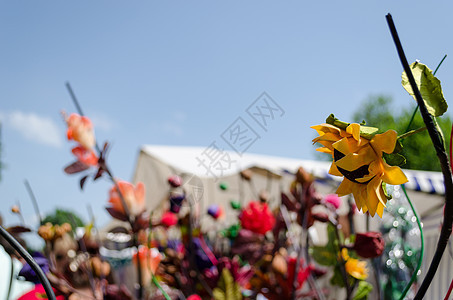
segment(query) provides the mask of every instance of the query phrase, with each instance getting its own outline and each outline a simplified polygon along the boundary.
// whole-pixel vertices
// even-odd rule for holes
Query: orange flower
[[[90,120],[86,117],[74,113],[69,116],[65,120],[68,126],[67,132],[67,136],[68,140],[73,140],[79,142],[84,148],[88,149],[92,149],[95,145],[95,138],[92,124]]]
[[[368,276],[367,264],[365,261],[361,261],[357,259],[349,257],[347,248],[343,248],[341,253],[343,258],[345,262],[345,268],[347,273],[351,276],[357,279],[361,280],[365,280]]]
[[[88,149],[82,146],[77,146],[72,149],[72,153],[76,156],[77,160],[88,166],[96,166],[98,162],[98,158],[94,151],[90,149]]]
[[[117,184],[128,208],[130,213],[135,216],[141,214],[145,209],[145,191],[144,184],[140,181],[134,188],[134,185],[128,182],[124,181],[118,181]],[[111,209],[112,208],[116,211],[124,214],[125,212],[116,186],[113,186],[110,191],[109,194],[110,197],[108,201],[111,205]]]
[[[143,281],[148,284],[151,280],[152,275],[155,275],[161,260],[162,260],[162,256],[157,248],[149,248],[144,246],[140,246],[138,252],[133,255],[133,260],[136,265],[137,261],[137,255],[142,271]]]

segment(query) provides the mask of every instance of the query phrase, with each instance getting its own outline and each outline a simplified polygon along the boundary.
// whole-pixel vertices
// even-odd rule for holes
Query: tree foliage
[[[48,222],[52,223],[54,225],[61,225],[64,223],[68,223],[72,226],[74,221],[78,227],[83,227],[84,223],[80,217],[79,217],[74,213],[73,212],[61,209],[56,209],[54,213],[47,215],[43,220],[44,224]]]
[[[387,96],[370,96],[353,115],[352,121],[360,123],[365,120],[368,126],[378,127],[380,132],[384,132],[390,129],[396,130],[399,136],[405,132],[416,107],[415,102],[407,107],[397,110],[392,106],[393,102],[392,98]],[[402,165],[401,168],[434,171],[440,171],[440,165],[428,134],[426,130],[416,134],[402,140],[403,148],[401,154],[406,157],[406,164]],[[445,143],[447,150],[450,143],[451,119],[447,114],[436,119],[444,135]],[[417,112],[409,130],[417,129],[425,126],[419,112]]]

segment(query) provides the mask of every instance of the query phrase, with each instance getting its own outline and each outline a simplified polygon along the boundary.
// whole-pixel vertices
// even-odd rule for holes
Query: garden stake
[[[387,13],[386,17],[400,60],[408,78],[419,107],[423,120],[426,125],[427,129],[440,162],[442,173],[444,178],[445,192],[445,203],[444,218],[436,250],[427,273],[414,299],[422,299],[431,283],[436,272],[452,231],[453,217],[453,188],[452,175],[448,159],[443,142],[432,117],[428,112],[425,104],[416,83],[407,60],[400,41],[398,35],[396,28],[391,15]]]

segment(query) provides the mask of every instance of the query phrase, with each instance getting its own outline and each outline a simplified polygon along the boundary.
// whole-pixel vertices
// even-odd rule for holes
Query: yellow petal
[[[346,128],[346,132],[352,135],[355,140],[359,142],[360,142],[360,125],[356,123],[352,123]]]
[[[382,218],[383,213],[384,209],[384,205],[381,204],[383,203],[379,203],[377,209],[376,208],[376,213]]]
[[[327,147],[319,147],[321,148],[317,148],[316,151],[324,153],[332,154],[332,150],[331,150]]]
[[[332,144],[333,148],[345,155],[346,155],[351,152],[350,150],[350,146],[347,138],[344,138]]]
[[[385,163],[383,163],[384,169],[384,173],[382,177],[383,181],[389,184],[395,185],[399,185],[408,182],[408,179],[400,168],[396,166],[390,166]]]
[[[333,144],[332,142],[324,141],[318,141],[318,143],[331,150],[332,152],[334,149],[332,145]]]
[[[349,171],[353,171],[365,165],[369,164],[373,161],[377,159],[376,155],[371,147],[364,147],[357,153],[350,153],[335,162],[336,166]],[[334,144],[334,148],[336,149]]]
[[[334,163],[332,163],[329,171],[329,174],[336,176],[343,176]]]
[[[314,139],[313,138],[313,143],[315,143],[321,141],[326,141],[335,142],[339,140],[339,136],[335,134],[328,132],[330,133],[326,133]]]
[[[325,123],[324,124],[316,125],[310,127],[310,128],[315,129],[318,133],[318,134],[322,135],[324,133],[328,132],[332,132],[340,134],[341,130],[338,127]]]
[[[381,185],[383,181],[378,177],[376,177],[368,184],[367,189],[367,206],[370,212],[370,216],[374,216],[376,211],[378,210],[378,205],[380,202],[383,207],[387,206],[386,205],[386,201],[387,201],[383,190]],[[382,214],[379,216],[382,217]]]
[[[349,180],[345,178],[344,178],[342,182],[336,191],[336,194],[341,197],[349,194],[352,193],[352,186],[355,184]]]
[[[354,184],[352,189],[353,191],[354,198],[357,208],[361,211],[364,206],[366,207],[366,185],[358,184]]]
[[[377,152],[378,154],[381,152],[385,152],[389,154],[393,152],[395,147],[397,136],[397,132],[393,130],[389,130],[384,133],[380,134],[376,134],[370,142],[372,146]]]

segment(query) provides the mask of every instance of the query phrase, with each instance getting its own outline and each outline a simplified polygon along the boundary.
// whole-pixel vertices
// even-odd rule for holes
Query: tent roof
[[[328,174],[331,162],[323,161],[306,160],[247,153],[239,154],[235,152],[206,147],[167,146],[157,145],[144,145],[141,149],[142,152],[155,158],[180,171],[194,174],[200,177],[212,177],[216,176],[221,177],[235,174],[243,170],[255,167],[265,169],[279,175],[286,173],[294,173],[301,166],[317,178],[341,182],[342,178],[336,176],[332,176]],[[403,170],[409,180],[406,184],[407,189],[430,193],[441,194],[445,192],[442,173],[437,172],[410,170]],[[209,159],[214,157],[217,159],[209,161]],[[207,165],[211,165],[208,172]],[[222,162],[223,168],[219,168]]]

